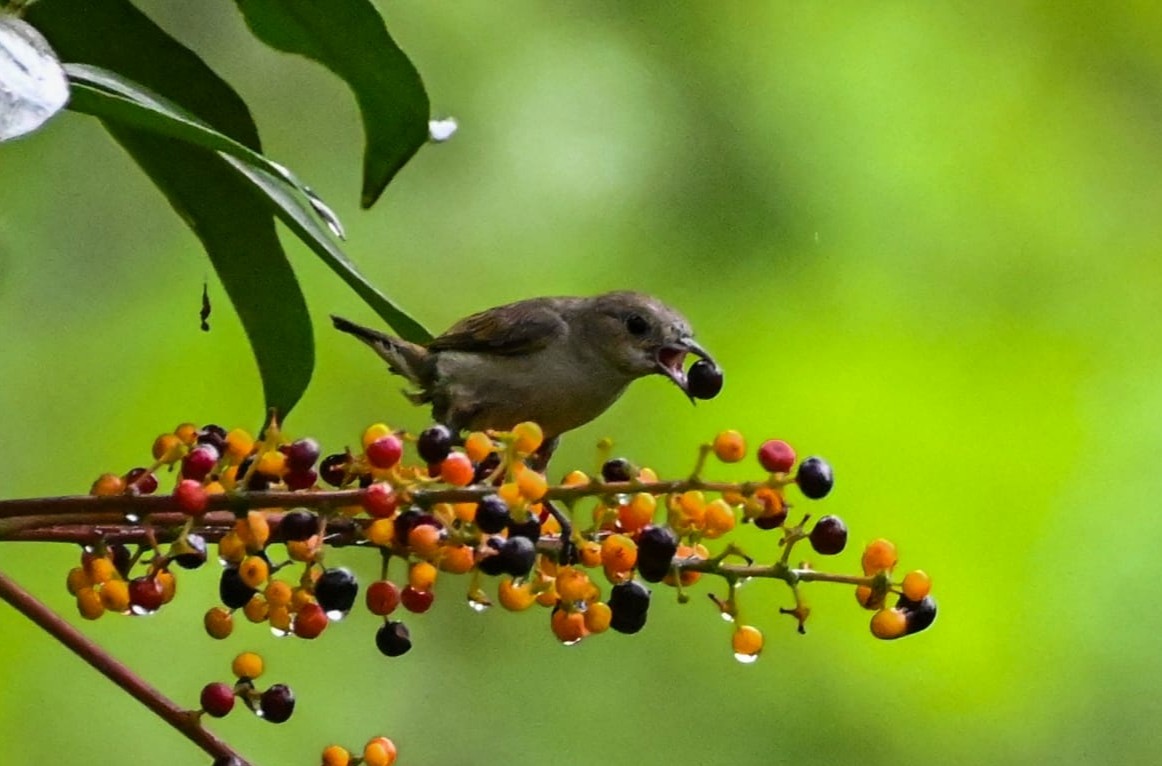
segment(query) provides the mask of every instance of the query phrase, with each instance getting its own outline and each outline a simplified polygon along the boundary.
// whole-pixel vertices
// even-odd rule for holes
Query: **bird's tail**
[[[422,390],[428,389],[430,373],[427,368],[430,352],[424,347],[357,324],[332,314],[331,318],[336,329],[355,336],[371,347],[388,364],[390,371],[403,377]],[[421,401],[427,400],[425,394],[408,394],[410,399]]]

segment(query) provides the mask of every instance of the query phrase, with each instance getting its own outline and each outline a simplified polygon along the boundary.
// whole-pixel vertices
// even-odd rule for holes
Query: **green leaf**
[[[243,324],[258,363],[266,404],[284,417],[300,399],[310,379],[314,363],[313,335],[305,300],[279,242],[264,196],[223,161],[217,152],[105,120],[107,129],[152,179],[203,244]],[[42,32],[62,59],[88,63],[118,72],[178,104],[214,128],[257,152],[261,150],[256,128],[241,98],[196,56],[124,0],[52,0],[29,7],[26,18]]]
[[[276,215],[396,331],[404,339],[423,344],[432,338],[428,331],[369,283],[320,226],[316,217],[309,208],[312,193],[286,169],[216,131],[177,105],[112,72],[94,66],[70,64],[66,68],[73,85],[73,98],[70,108],[127,126],[186,141],[222,153],[233,168],[263,194],[266,207]]]
[[[430,104],[418,72],[390,36],[383,19],[370,0],[329,0],[325,4],[314,0],[235,0],[255,36],[276,49],[305,56],[321,63],[347,82],[353,91],[360,109],[366,138],[361,204],[365,209],[374,204],[392,178],[427,140]]]

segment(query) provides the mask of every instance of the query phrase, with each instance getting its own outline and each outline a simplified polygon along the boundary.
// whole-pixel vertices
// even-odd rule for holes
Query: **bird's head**
[[[678,312],[652,296],[636,292],[623,291],[604,294],[588,299],[580,310],[584,313],[583,332],[587,343],[591,344],[609,365],[631,379],[652,374],[663,374],[690,396],[684,366],[687,354],[693,354],[714,363],[709,353],[693,340],[693,333],[688,321]]]

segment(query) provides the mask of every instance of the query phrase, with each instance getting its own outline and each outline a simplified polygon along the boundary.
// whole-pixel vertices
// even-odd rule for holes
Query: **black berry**
[[[810,534],[810,542],[815,551],[824,555],[832,555],[840,553],[845,547],[848,533],[844,522],[837,516],[829,515],[821,518],[817,521]]]
[[[387,621],[377,632],[375,638],[376,646],[381,653],[389,657],[396,657],[404,654],[410,650],[412,646],[409,630],[402,621]]]
[[[626,458],[613,458],[604,463],[601,470],[603,479],[607,482],[623,482],[630,481],[632,476],[632,465]]]
[[[637,567],[642,578],[649,582],[659,582],[669,573],[673,558],[677,552],[678,539],[673,530],[665,526],[649,525],[642,529],[638,541]]]
[[[687,373],[687,392],[693,397],[699,399],[711,399],[717,396],[723,387],[724,379],[723,372],[711,362],[705,359],[700,359],[692,365]]]
[[[796,477],[796,481],[802,493],[809,499],[820,499],[826,496],[832,489],[834,482],[831,466],[821,457],[813,456],[806,459],[800,464]]]
[[[453,443],[453,435],[450,429],[443,425],[437,424],[426,429],[420,433],[417,442],[417,449],[420,456],[425,462],[430,464],[442,462],[448,456]]]
[[[275,684],[262,693],[259,704],[259,711],[263,718],[273,723],[282,723],[288,720],[293,713],[295,705],[295,698],[292,690],[284,684]]]
[[[315,583],[315,596],[320,606],[327,612],[348,612],[354,603],[358,592],[358,583],[356,577],[349,569],[340,567],[325,570]]]
[[[181,540],[176,541],[171,547],[169,555],[172,561],[184,569],[195,569],[203,565],[207,559],[207,546],[204,538],[200,535],[191,533]]]
[[[514,520],[510,520],[508,527],[509,537],[519,536],[526,538],[535,543],[540,540],[541,527],[541,523],[540,519],[536,514],[530,513],[524,521],[518,522]]]
[[[511,520],[510,511],[507,504],[497,495],[491,494],[482,498],[478,503],[475,516],[476,526],[483,532],[487,534],[497,534],[506,528]]]
[[[344,453],[328,455],[320,465],[319,474],[324,481],[334,487],[341,487],[345,482],[347,478],[347,471],[349,463],[349,456]]]
[[[619,632],[629,634],[639,632],[645,624],[651,593],[645,586],[635,580],[630,580],[613,586],[608,602],[611,612],[610,627]]]
[[[284,541],[299,541],[306,540],[318,532],[319,528],[318,516],[308,511],[300,509],[290,511],[284,515],[278,529],[281,537]]]
[[[286,451],[287,466],[292,471],[304,471],[312,468],[320,455],[320,448],[317,441],[310,437],[297,440],[291,443]]]
[[[240,608],[246,605],[257,591],[242,580],[237,566],[230,566],[223,569],[219,584],[219,597],[225,607],[232,609]]]
[[[927,596],[919,601],[913,601],[901,595],[896,604],[896,608],[904,611],[906,620],[906,635],[917,633],[929,627],[935,620],[937,613],[937,604],[931,596]]]
[[[520,536],[512,536],[505,541],[496,557],[501,559],[501,567],[502,571],[515,577],[522,577],[528,574],[535,562],[536,552],[534,543],[526,537]]]

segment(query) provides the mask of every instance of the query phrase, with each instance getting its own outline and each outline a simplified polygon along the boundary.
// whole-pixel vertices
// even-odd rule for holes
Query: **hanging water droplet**
[[[141,519],[140,515],[136,513],[125,513],[124,516],[125,521],[131,524],[137,524]]]
[[[311,206],[323,221],[329,230],[337,237],[342,240],[346,240],[345,230],[337,214],[316,194],[309,187],[303,186],[302,189],[308,201]]]
[[[286,167],[277,162],[269,161],[270,166],[275,169],[278,174],[285,180],[295,185],[300,185],[297,179],[291,171]]]
[[[733,623],[735,620],[735,616],[731,613],[727,611],[722,611],[720,616],[721,616],[723,620],[729,623]]]
[[[335,610],[326,611],[325,614],[329,621],[333,622],[337,622],[343,619],[349,614],[349,610],[345,610],[333,609]]]
[[[490,602],[478,600],[470,596],[467,600],[467,603],[470,609],[477,613],[482,613],[492,606]]]
[[[286,637],[290,634],[290,630],[284,630],[276,627],[272,625],[270,628],[272,635],[278,638]]]
[[[447,141],[453,137],[458,129],[458,121],[454,118],[451,117],[443,119],[429,121],[429,140],[433,143],[442,143]]]
[[[576,639],[560,642],[565,646],[572,646],[576,645],[580,643],[582,639],[577,637]]]
[[[756,662],[759,655],[753,654],[735,653],[734,656],[737,661],[743,664],[752,664]]]

